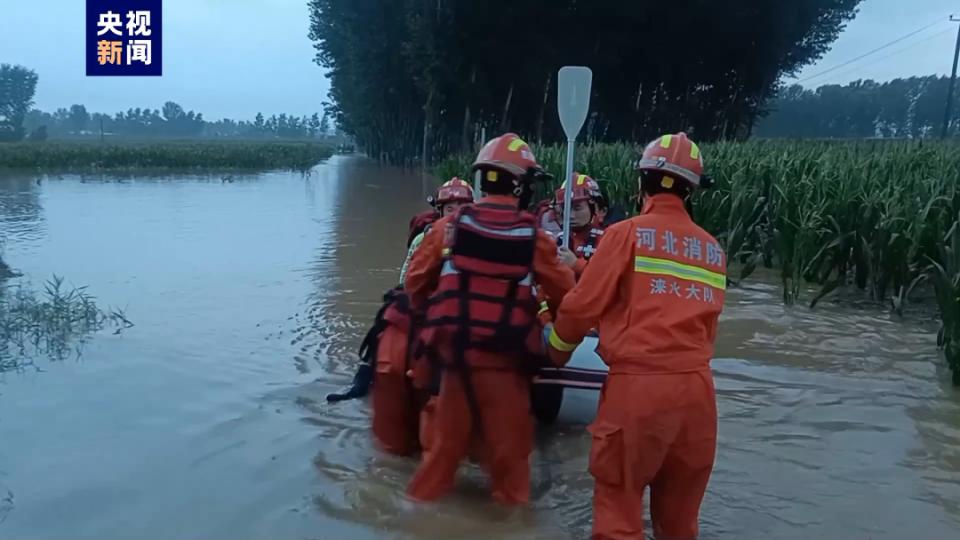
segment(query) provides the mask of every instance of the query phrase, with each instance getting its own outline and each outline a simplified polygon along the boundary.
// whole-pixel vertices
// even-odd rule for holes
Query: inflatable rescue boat
[[[596,413],[600,392],[608,373],[608,368],[596,351],[598,340],[597,335],[590,335],[575,349],[568,364],[562,368],[542,368],[533,381],[532,398],[533,413],[539,422],[549,424],[557,422],[578,424],[592,422]]]

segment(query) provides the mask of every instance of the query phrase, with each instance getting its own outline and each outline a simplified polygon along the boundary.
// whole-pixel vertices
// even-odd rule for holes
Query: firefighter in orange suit
[[[413,454],[423,442],[419,438],[425,398],[414,391],[407,376],[409,354],[408,345],[416,334],[417,329],[408,298],[403,291],[394,289],[386,293],[384,306],[378,314],[373,328],[365,340],[361,350],[367,350],[372,354],[375,373],[372,386],[372,407],[371,422],[374,439],[382,450],[392,454],[405,456]],[[474,202],[472,187],[466,182],[455,177],[439,187],[435,195],[430,199],[438,216],[452,215],[460,206]],[[411,243],[400,273],[401,284],[413,252],[417,250],[421,237],[417,235]]]
[[[606,229],[602,244],[573,291],[564,298],[548,338],[548,352],[557,363],[563,363],[592,326],[599,328],[599,354],[610,368],[595,419],[588,429],[593,436],[588,469],[595,479],[593,540],[643,540],[642,494],[649,485],[652,522],[656,539],[691,540],[698,536],[698,514],[715,458],[717,419],[715,393],[710,364],[726,287],[725,256],[716,240],[692,221],[683,204],[695,188],[708,186],[699,149],[684,133],[662,136],[647,145],[639,162],[642,214]]]
[[[528,145],[515,134],[509,133],[490,141],[482,148],[470,171],[481,179],[482,199],[435,223],[414,255],[404,283],[414,309],[426,311],[420,337],[423,360],[417,362],[429,365],[439,380],[428,447],[408,489],[408,496],[421,501],[437,500],[451,489],[461,460],[467,455],[472,441],[478,437],[483,449],[482,462],[492,481],[493,499],[504,504],[526,504],[529,499],[529,459],[533,446],[533,421],[530,411],[530,384],[534,357],[544,353],[533,283],[553,299],[561,299],[575,284],[572,270],[558,262],[556,242],[537,227],[536,216],[525,211],[533,192],[532,183],[544,175]]]
[[[569,248],[560,248],[561,261],[573,268],[575,275],[579,278],[598,246],[603,234],[602,220],[599,214],[599,203],[603,199],[598,183],[589,176],[575,172],[572,176],[575,182],[571,190],[571,221],[570,226],[571,240]],[[562,229],[562,211],[564,204],[566,181],[555,193],[553,214],[560,228],[557,241],[563,246]],[[550,218],[548,214],[542,218],[541,223]]]
[[[453,215],[462,205],[474,203],[473,187],[463,180],[454,177],[438,188],[437,193],[428,199],[435,208],[435,216],[431,222],[425,224],[422,231],[414,237],[410,243],[407,256],[401,269],[400,278],[402,285],[412,257],[419,247],[434,221],[443,217]],[[436,396],[429,396],[419,409],[419,416],[415,425],[420,449],[425,452],[430,446],[434,412],[437,400]],[[399,433],[402,425],[390,417],[401,415],[396,405],[399,401],[385,398],[382,402],[383,430]],[[406,372],[409,366],[407,361],[407,346],[406,341],[402,347],[404,362],[400,371],[406,384],[407,380]],[[471,448],[472,458],[476,461],[480,461],[478,444]],[[426,390],[430,382],[420,385],[420,390]],[[374,416],[376,419],[376,391],[374,397]],[[409,432],[404,430],[404,435]],[[401,350],[398,345],[397,351]]]

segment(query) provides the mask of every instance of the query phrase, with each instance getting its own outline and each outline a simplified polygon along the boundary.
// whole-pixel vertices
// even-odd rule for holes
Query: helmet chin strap
[[[534,190],[531,182],[520,179],[514,190],[514,192],[518,199],[518,208],[521,210],[527,210],[531,204],[534,194]]]

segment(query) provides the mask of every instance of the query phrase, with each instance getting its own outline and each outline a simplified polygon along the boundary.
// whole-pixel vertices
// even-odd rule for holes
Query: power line
[[[847,75],[876,64],[909,50],[917,46],[954,31],[952,27],[931,35],[926,38],[890,53],[865,64],[860,65],[836,75],[831,78],[835,81],[841,80]],[[826,82],[818,84],[824,85],[832,83]]]
[[[832,72],[873,54],[874,54],[891,46],[941,23],[946,21],[942,18],[939,18],[933,22],[885,44],[870,51],[845,62],[805,78],[798,81],[794,84],[799,84]]]
[[[957,76],[958,62],[960,59],[960,27],[958,27],[958,32],[953,63],[952,72],[947,94],[945,112],[942,130],[941,134],[941,138],[946,138],[948,134],[951,122],[954,88]],[[949,19],[951,23],[955,23],[960,22],[960,18],[955,18],[952,14]]]

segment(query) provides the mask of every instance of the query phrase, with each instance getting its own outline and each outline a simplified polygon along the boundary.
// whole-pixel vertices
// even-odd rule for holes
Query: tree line
[[[928,76],[922,77],[901,78],[886,82],[878,82],[871,80],[858,80],[845,85],[824,85],[814,89],[806,89],[798,85],[787,86],[769,105],[771,113],[757,124],[756,135],[765,137],[894,138],[919,138],[940,135],[943,126],[949,77]],[[955,128],[960,120],[960,112],[955,107],[950,123]]]
[[[330,133],[329,115],[298,116],[283,114],[266,117],[259,112],[253,121],[226,119],[206,121],[201,113],[185,110],[176,102],[166,102],[162,109],[134,108],[113,114],[89,113],[85,106],[77,104],[48,113],[34,109],[27,114],[23,123],[29,139],[52,137],[56,138],[98,136],[102,133],[109,136],[175,138],[182,137],[293,138],[316,138]]]
[[[201,113],[186,109],[174,102],[166,102],[161,109],[135,108],[113,114],[89,113],[84,105],[75,104],[68,108],[60,108],[51,113],[32,108],[38,79],[36,72],[22,66],[0,64],[0,141],[43,140],[48,138],[83,137],[104,135],[132,137],[231,137],[254,138],[312,138],[327,135],[331,130],[330,111],[327,107],[322,115],[300,116],[283,114],[266,117],[260,112],[252,121],[226,119],[207,122]]]
[[[38,79],[36,73],[22,66],[6,64],[0,64],[0,141],[22,139],[25,134],[23,122],[32,105]]]
[[[334,120],[370,154],[394,162],[409,162],[471,147],[483,126],[491,133],[510,129],[536,142],[560,141],[563,135],[556,113],[556,72],[562,65],[586,65],[594,71],[591,115],[585,128],[586,138],[597,141],[642,140],[663,131],[686,130],[699,140],[748,137],[768,98],[776,93],[781,79],[820,57],[854,14],[861,0],[796,0],[792,1],[678,0],[671,2],[642,2],[622,0],[310,0],[310,35],[317,51],[316,62],[329,70]]]

